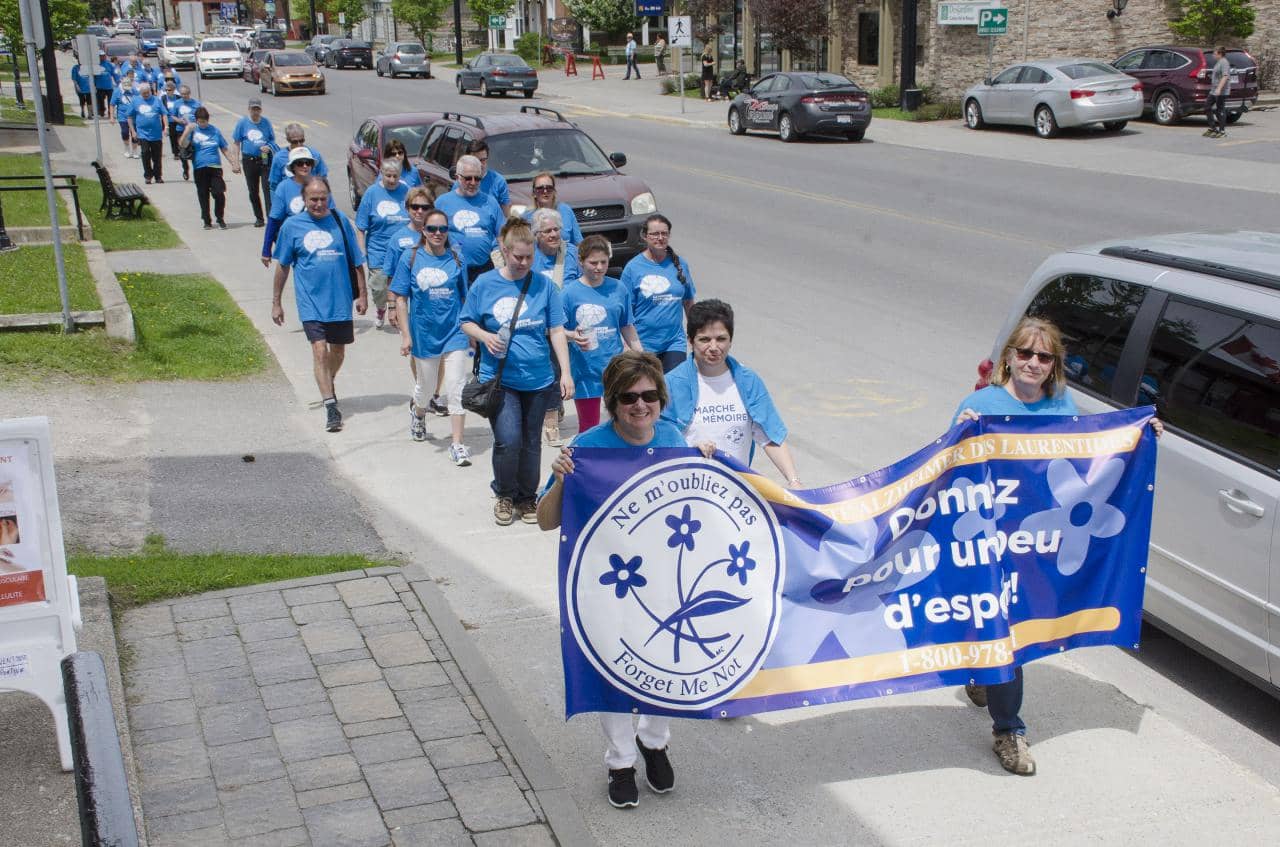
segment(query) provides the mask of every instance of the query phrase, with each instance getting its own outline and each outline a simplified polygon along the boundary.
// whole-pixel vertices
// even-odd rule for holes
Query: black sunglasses
[[[440,234],[448,232],[448,226],[426,225],[424,227],[424,231],[429,234]]]
[[[617,396],[620,405],[632,405],[641,400],[647,403],[657,403],[660,399],[660,393],[655,389],[650,389],[639,392],[620,392]]]
[[[457,176],[459,181],[472,182],[478,182],[482,179],[480,176],[461,175]]]
[[[408,203],[408,208],[412,210],[430,210],[433,208],[432,204],[426,203],[427,204],[419,203]]]
[[[1034,351],[1032,348],[1014,347],[1016,358],[1020,361],[1027,361],[1035,356],[1039,363],[1046,365],[1055,362],[1057,357],[1052,353],[1041,351]]]

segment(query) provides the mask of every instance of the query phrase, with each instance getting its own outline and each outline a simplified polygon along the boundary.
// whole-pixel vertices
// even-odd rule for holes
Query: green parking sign
[[[1008,8],[989,8],[980,10],[977,27],[977,35],[982,36],[989,36],[1002,35],[1007,33]]]
[[[489,15],[489,29],[504,29],[506,26],[506,20],[504,16],[500,15]]]

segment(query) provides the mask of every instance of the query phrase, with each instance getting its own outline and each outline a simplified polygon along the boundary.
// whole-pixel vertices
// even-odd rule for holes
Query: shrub
[[[873,108],[890,108],[898,106],[901,98],[900,93],[900,88],[896,85],[889,85],[878,89],[874,89],[870,92],[871,104]]]
[[[539,50],[541,44],[545,43],[545,39],[535,32],[527,32],[515,39],[514,52],[532,66],[536,65],[540,61]]]
[[[962,104],[957,99],[935,103],[926,104],[912,114],[912,120],[919,121],[948,120],[961,118],[963,113]]]
[[[677,85],[675,76],[668,76],[661,79],[660,83],[662,94],[672,94],[677,93]],[[684,88],[687,92],[691,90],[696,91],[700,88],[700,74],[689,73],[684,75]]]

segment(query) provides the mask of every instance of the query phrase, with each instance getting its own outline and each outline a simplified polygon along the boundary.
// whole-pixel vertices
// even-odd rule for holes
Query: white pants
[[[470,360],[467,349],[448,352],[444,356],[444,387],[436,385],[439,358],[416,358],[416,382],[413,392],[414,405],[422,406],[426,400],[436,395],[441,395],[445,398],[449,413],[453,415],[463,415],[465,411],[461,402],[462,389],[465,382]]]
[[[635,740],[637,736],[647,749],[664,749],[669,742],[671,718],[663,716],[640,715],[633,729],[633,716],[629,714],[600,713],[601,727],[608,743],[605,761],[607,768],[611,770],[633,767],[639,753]]]

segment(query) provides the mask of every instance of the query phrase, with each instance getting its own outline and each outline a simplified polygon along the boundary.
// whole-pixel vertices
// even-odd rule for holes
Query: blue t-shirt
[[[132,104],[138,97],[136,88],[125,88],[122,84],[114,90],[109,104],[116,109],[116,119],[118,123],[127,123]]]
[[[490,195],[501,207],[510,204],[510,195],[508,183],[500,173],[492,170],[487,170],[479,185],[480,193]],[[456,191],[460,184],[456,179],[450,190]]]
[[[306,208],[302,194],[302,187],[295,179],[291,178],[280,183],[273,192],[268,217],[280,221],[302,212]],[[335,208],[331,194],[329,200],[329,209]]]
[[[981,415],[1073,415],[1078,414],[1077,408],[1069,393],[1064,389],[1059,396],[1046,396],[1033,404],[1026,404],[1016,398],[1003,386],[991,385],[972,393],[961,402],[952,417],[951,424],[967,408]]]
[[[630,302],[618,279],[606,277],[599,287],[592,287],[581,278],[565,284],[562,293],[567,332],[582,329],[595,334],[597,346],[594,350],[584,351],[570,339],[568,346],[572,374],[575,381],[575,396],[583,399],[603,396],[602,373],[614,356],[622,352],[624,347],[620,332],[622,327],[633,325]]]
[[[193,163],[196,169],[208,167],[221,167],[220,152],[228,146],[225,138],[217,128],[210,124],[203,128],[196,125],[190,134],[189,141],[194,150]]]
[[[241,116],[234,127],[232,140],[240,144],[242,156],[259,157],[264,146],[274,150],[275,146],[275,137],[272,125],[268,119],[264,117],[255,123],[246,116]]]
[[[561,236],[568,243],[575,246],[582,241],[583,235],[579,226],[572,208],[566,203],[561,202],[556,205],[562,220],[562,227]],[[530,208],[525,211],[521,217],[532,224],[533,213],[536,209]]]
[[[109,62],[104,60],[100,62],[93,77],[94,85],[97,90],[110,90],[114,88],[115,82],[115,67]]]
[[[90,93],[90,80],[84,76],[80,64],[78,63],[71,68],[71,78],[78,94],[86,94]]]
[[[203,104],[198,100],[189,98],[185,99],[179,97],[170,110],[170,114],[176,124],[182,127],[189,123],[194,122],[194,112]]]
[[[606,421],[579,434],[572,440],[571,446],[577,447],[600,448],[684,448],[689,447],[679,429],[667,421],[661,419],[655,424],[653,437],[646,445],[631,445],[617,434],[612,421]]]
[[[623,270],[621,281],[630,298],[636,327],[644,350],[656,353],[687,350],[683,302],[695,300],[695,287],[689,266],[681,259],[685,282],[679,282],[676,266],[669,255],[659,263],[654,263],[642,252],[629,261]]]
[[[562,286],[581,277],[582,274],[576,251],[571,245],[566,245],[562,277],[560,282]],[[541,249],[535,246],[532,269],[545,273],[551,278],[557,260],[557,256],[544,253]]]
[[[564,326],[564,314],[561,292],[543,273],[533,273],[531,283],[509,344],[503,376],[503,385],[519,391],[533,391],[545,388],[554,381],[548,332],[551,328]],[[469,292],[461,316],[461,321],[475,323],[486,331],[495,333],[510,322],[525,279],[509,281],[497,269],[478,276]],[[481,359],[480,378],[486,380],[493,378],[498,362],[489,352],[486,345],[480,343]]]
[[[416,167],[406,163],[402,168],[400,179],[401,183],[411,188],[422,185],[421,177]]]
[[[288,154],[288,147],[281,148],[277,145],[269,174],[269,188],[273,192],[279,183],[292,177],[286,169]],[[314,147],[307,145],[315,159],[315,163],[312,169],[312,176],[328,176],[327,166],[320,152]]]
[[[381,269],[384,263],[386,244],[391,235],[410,221],[405,204],[409,186],[400,181],[394,190],[389,191],[379,181],[368,188],[362,197],[356,217],[356,227],[366,233],[366,249],[370,269]]]
[[[388,236],[385,246],[383,260],[381,268],[388,277],[393,277],[400,258],[404,251],[416,244],[421,240],[422,233],[412,228],[409,224],[406,224]]]
[[[460,250],[463,259],[469,267],[482,266],[489,262],[503,219],[501,208],[493,198],[482,191],[468,198],[453,191],[436,198],[434,206],[449,215],[450,241]]]
[[[394,293],[409,300],[409,325],[412,342],[412,355],[418,358],[435,358],[449,352],[465,349],[470,342],[461,329],[459,320],[465,289],[465,268],[461,267],[447,248],[439,258],[423,248],[402,252],[389,288]]]
[[[359,266],[364,260],[351,223],[343,214],[337,213],[351,251],[349,258],[344,251],[344,238],[332,213],[317,221],[310,213],[291,216],[282,226],[276,243],[274,257],[282,266],[291,266],[300,321],[336,322],[352,320],[352,290],[348,264]]]
[[[130,107],[130,113],[137,136],[140,140],[155,141],[162,140],[164,133],[163,117],[164,113],[164,107],[160,99],[154,96],[144,98],[140,96],[134,99]]]

